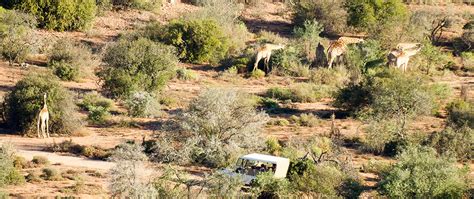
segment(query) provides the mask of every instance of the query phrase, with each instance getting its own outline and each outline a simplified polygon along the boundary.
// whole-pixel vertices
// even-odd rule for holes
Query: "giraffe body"
[[[328,67],[331,68],[335,59],[345,53],[347,49],[347,45],[355,43],[359,43],[364,41],[364,40],[359,38],[345,37],[340,37],[340,38],[335,41],[334,41],[329,45],[327,55],[328,53]]]
[[[257,49],[257,53],[255,62],[253,70],[254,71],[258,68],[258,64],[262,58],[263,60],[264,58],[264,63],[266,72],[270,71],[269,70],[269,66],[268,66],[271,55],[273,50],[277,50],[282,49],[286,46],[279,44],[278,45],[272,44],[264,44],[263,46]]]
[[[418,53],[421,49],[421,44],[415,44],[414,47],[407,49],[400,45],[396,46],[399,48],[391,51],[387,56],[388,62],[388,66],[394,66],[400,69],[404,72],[406,71],[411,56],[412,56]]]
[[[44,138],[48,138],[50,137],[49,130],[49,113],[48,108],[46,102],[47,95],[45,93],[44,95],[44,103],[43,107],[40,111],[39,116],[38,114],[37,128],[38,138],[42,137]],[[41,131],[41,135],[40,133]]]

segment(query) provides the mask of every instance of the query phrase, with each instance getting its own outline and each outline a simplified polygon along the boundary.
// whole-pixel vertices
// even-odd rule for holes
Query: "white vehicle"
[[[254,153],[252,154],[244,155],[239,158],[234,168],[232,169],[226,169],[222,171],[222,172],[227,174],[231,176],[241,175],[244,183],[248,185],[254,180],[259,173],[266,172],[272,172],[275,178],[285,178],[287,174],[290,162],[288,158],[279,157],[275,156]]]

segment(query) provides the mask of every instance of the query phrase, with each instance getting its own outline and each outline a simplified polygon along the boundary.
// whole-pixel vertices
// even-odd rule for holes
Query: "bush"
[[[33,50],[34,44],[34,37],[32,29],[35,25],[35,20],[32,16],[14,11],[6,10],[0,7],[0,52],[2,56],[8,60],[10,65],[14,63],[20,64],[24,62],[28,54]]]
[[[185,15],[185,18],[189,20],[213,20],[217,22],[222,29],[223,33],[228,40],[229,49],[228,52],[231,55],[235,55],[239,54],[241,50],[245,49],[247,46],[246,42],[251,38],[251,34],[248,32],[247,28],[244,23],[240,20],[240,16],[245,6],[235,3],[235,1],[227,1],[229,0],[221,1],[220,0],[216,1],[212,0],[212,2],[206,2],[201,9],[195,12]]]
[[[96,92],[91,92],[84,95],[84,96],[81,103],[79,105],[82,109],[87,111],[91,109],[89,108],[96,107],[102,107],[107,110],[109,110],[113,108],[113,101],[109,99],[102,96]]]
[[[463,198],[469,189],[468,176],[468,168],[461,169],[456,166],[454,161],[445,157],[438,157],[436,153],[433,149],[424,147],[410,147],[397,157],[398,161],[383,179],[381,183],[381,192],[391,198],[416,198],[420,197],[439,198]]]
[[[248,100],[248,96],[240,92],[234,90],[222,89],[209,89],[201,94],[196,99],[192,101],[188,108],[178,118],[178,124],[181,130],[188,133],[185,143],[182,143],[183,147],[179,150],[192,161],[213,167],[225,166],[234,160],[242,152],[259,150],[264,144],[260,141],[260,131],[267,122],[268,117],[265,113],[256,111],[252,102]]]
[[[150,10],[152,11],[158,8],[162,5],[163,1],[157,0],[111,0],[111,1],[114,6],[118,6],[124,8],[133,8]]]
[[[133,41],[121,40],[117,43],[109,47],[106,52],[102,60],[108,65],[98,73],[99,78],[103,81],[103,87],[111,96],[116,98],[129,96],[134,91],[145,91],[153,93],[161,89],[166,83],[170,79],[174,76],[175,68],[178,62],[174,52],[173,48],[159,43],[155,43],[149,40],[143,38]]]
[[[326,68],[320,68],[311,71],[310,80],[312,83],[326,85],[334,89],[335,92],[337,88],[342,88],[345,86],[349,83],[349,74],[347,70],[345,68],[341,67],[336,67],[332,69]]]
[[[67,81],[76,80],[84,73],[81,71],[87,71],[85,67],[89,67],[92,62],[92,54],[90,50],[83,45],[77,44],[72,41],[68,40],[60,40],[54,44],[49,55],[48,66],[53,69],[53,73],[57,76],[63,80],[69,80]]]
[[[44,168],[42,171],[42,175],[39,177],[41,177],[45,180],[53,181],[57,181],[62,180],[61,174],[56,169],[52,168]]]
[[[0,188],[6,185],[10,185],[14,184],[17,185],[22,183],[25,181],[23,176],[20,173],[15,167],[14,162],[14,149],[11,145],[7,144],[1,144],[0,147]]]
[[[307,83],[298,83],[293,85],[289,88],[280,88],[276,87],[268,89],[266,94],[267,96],[275,99],[284,100],[290,100],[293,102],[315,102],[320,99],[326,97],[331,97],[331,92],[329,88],[323,85],[317,86],[313,84]]]
[[[238,198],[243,197],[243,195],[241,191],[241,189],[244,185],[241,178],[237,176],[232,176],[228,175],[218,172],[214,172],[207,180],[209,184],[209,188],[208,193],[211,197],[220,198],[224,198],[228,197],[233,198]]]
[[[343,183],[344,178],[344,174],[339,170],[333,166],[317,165],[310,164],[310,165],[302,175],[291,175],[291,182],[295,189],[302,192],[313,196],[314,197],[324,197],[333,198],[338,196],[337,188]]]
[[[34,156],[32,160],[32,164],[33,163],[37,165],[48,165],[50,163],[48,159],[46,157],[42,156]]]
[[[278,155],[282,148],[283,147],[279,144],[279,140],[273,137],[272,137],[266,140],[266,151],[274,155]]]
[[[37,115],[43,106],[43,94],[47,92],[47,102],[49,113],[49,125],[51,133],[60,134],[70,134],[80,129],[82,125],[79,119],[75,113],[75,106],[71,94],[64,88],[60,85],[58,80],[53,76],[46,74],[39,74],[35,73],[29,75],[17,82],[14,89],[7,95],[6,101],[7,105],[6,110],[7,120],[10,126],[16,128],[20,134],[26,134],[35,135],[36,131]]]
[[[329,0],[318,1],[310,0],[301,0],[297,1],[293,7],[294,13],[293,21],[294,21],[296,25],[301,26],[303,25],[305,21],[316,20],[322,24],[326,33],[333,34],[341,33],[345,31],[347,26],[345,21],[340,19],[346,19],[347,13],[343,7],[344,0],[333,1]]]
[[[159,102],[154,95],[147,92],[133,92],[125,101],[125,105],[128,111],[128,114],[134,117],[155,117],[159,115],[161,113],[160,106]]]
[[[448,127],[440,132],[436,132],[431,135],[429,139],[429,145],[437,150],[439,154],[450,156],[450,155],[454,156],[458,159],[463,160],[471,160],[474,156],[474,151],[472,150],[474,146],[474,130],[468,126],[458,127]]]
[[[377,154],[381,154],[387,151],[388,155],[392,155],[393,148],[388,144],[396,139],[396,134],[398,130],[393,121],[386,121],[382,122],[371,122],[365,130],[367,132],[363,141],[363,148],[365,151],[372,152]],[[398,149],[393,149],[396,150]]]
[[[290,120],[294,123],[299,126],[314,127],[322,122],[320,120],[316,115],[315,117],[312,113],[306,114],[304,113],[299,116],[299,117],[294,115],[290,117]]]
[[[222,31],[222,27],[218,23],[213,20],[191,20],[187,21],[183,20],[176,20],[167,25],[163,30],[161,30],[162,35],[159,35],[159,39],[165,43],[176,47],[178,51],[178,56],[181,60],[194,63],[200,63],[207,62],[216,63],[222,59],[227,55],[229,48],[228,40]]]
[[[373,1],[358,0],[354,1],[346,1],[343,6],[346,8],[348,13],[347,20],[348,25],[356,27],[365,29],[380,28],[385,25],[393,22],[397,22],[399,23],[407,19],[408,15],[408,11],[406,7],[401,0],[392,0],[380,2],[381,1]]]
[[[468,102],[461,100],[457,100],[447,105],[446,109],[448,113],[448,119],[447,117],[448,123],[452,126],[461,127],[465,125],[471,128],[474,128],[474,104],[470,102]]]
[[[322,39],[318,36],[323,30],[323,26],[320,24],[315,20],[308,20],[304,22],[303,27],[297,27],[294,29],[294,33],[297,38],[297,45],[300,50],[306,59],[306,63],[311,63],[316,57],[316,51],[317,45],[320,41]]]
[[[257,69],[255,70],[250,73],[250,77],[253,78],[258,79],[262,78],[266,76],[266,73],[263,71],[259,69]]]
[[[254,197],[261,198],[285,198],[291,196],[291,192],[292,192],[290,185],[290,184],[287,179],[283,178],[284,179],[278,179],[273,177],[273,173],[269,172],[264,172],[266,173],[262,173],[258,174],[256,178],[252,184],[252,188],[251,191],[254,196]]]
[[[364,173],[372,173],[382,176],[388,173],[388,172],[391,168],[391,164],[387,162],[378,160],[370,159],[367,163],[362,166],[362,169]]]
[[[472,52],[463,52],[461,55],[463,65],[463,69],[467,71],[474,72],[474,53]]]
[[[198,73],[197,75],[194,71],[184,68],[180,68],[176,70],[177,77],[178,79],[187,81],[190,80],[196,80],[198,77]]]
[[[302,62],[302,55],[300,51],[294,46],[288,46],[284,49],[273,52],[272,56],[270,60],[271,69],[277,71],[278,74],[285,75],[301,77],[305,77],[309,76],[309,67]]]
[[[73,0],[51,1],[18,0],[20,1],[15,1],[14,7],[19,10],[32,14],[37,18],[39,23],[38,26],[42,28],[53,29],[58,31],[73,30],[83,29],[88,27],[94,18],[97,9],[95,0]]]
[[[93,106],[89,108],[88,118],[87,116],[88,121],[92,123],[92,124],[101,125],[105,124],[110,115],[110,112],[105,108],[101,106]]]

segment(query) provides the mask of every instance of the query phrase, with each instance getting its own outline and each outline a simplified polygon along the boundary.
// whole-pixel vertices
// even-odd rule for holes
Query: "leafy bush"
[[[457,100],[448,104],[446,108],[448,113],[448,123],[449,123],[453,126],[461,127],[465,125],[471,128],[474,128],[474,105],[473,103],[461,100]]]
[[[28,54],[33,50],[34,44],[34,36],[31,29],[35,26],[36,21],[32,16],[15,11],[6,10],[0,7],[0,52],[2,56],[8,60],[10,65],[14,63],[20,64],[24,62]]]
[[[278,74],[294,76],[301,77],[305,77],[309,76],[309,70],[304,70],[305,68],[308,69],[308,66],[302,63],[302,56],[300,50],[293,46],[287,46],[285,49],[274,51],[270,60],[271,69],[277,71]]]
[[[84,156],[88,158],[100,160],[104,160],[108,159],[111,154],[109,150],[106,150],[100,147],[94,146],[87,146],[81,145],[74,143],[71,139],[69,140],[65,140],[62,142],[58,144],[55,143],[49,147],[49,150],[55,152],[72,153],[70,154],[80,155]]]
[[[263,70],[257,69],[255,70],[250,73],[250,77],[257,79],[259,79],[265,77],[266,74]]]
[[[141,9],[152,10],[152,11],[158,8],[162,5],[163,1],[157,0],[111,0],[112,4],[115,6],[121,7],[124,8],[134,8]]]
[[[125,101],[125,105],[128,111],[129,115],[133,116],[134,117],[155,117],[159,115],[161,111],[159,102],[154,95],[147,92],[133,92]]]
[[[149,176],[150,174],[144,166],[144,161],[148,160],[147,157],[143,152],[143,147],[137,144],[125,143],[117,146],[110,159],[117,163],[114,167],[110,169],[109,174],[110,174],[109,189],[113,197],[145,198],[153,198],[154,191],[152,186],[149,181]]]
[[[319,35],[323,30],[323,26],[320,24],[315,20],[308,20],[304,22],[303,27],[297,27],[294,29],[294,33],[297,38],[297,42],[298,46],[306,59],[307,62],[310,63],[316,58],[316,48],[321,39],[320,39]]]
[[[336,67],[332,69],[326,68],[320,68],[311,71],[310,80],[312,83],[326,85],[332,88],[336,91],[336,89],[345,87],[349,82],[349,74],[347,70],[345,68],[341,67]]]
[[[105,108],[101,106],[93,106],[89,108],[88,112],[89,112],[87,117],[88,121],[92,123],[93,124],[100,125],[105,124],[110,115],[110,112]]]
[[[316,116],[315,117],[312,113],[306,114],[304,113],[299,115],[299,117],[295,115],[291,116],[290,119],[292,122],[299,126],[302,126],[313,127],[321,123],[320,119]]]
[[[291,175],[291,182],[295,189],[302,192],[313,196],[314,197],[329,197],[329,198],[338,196],[337,188],[343,183],[344,178],[344,174],[338,169],[332,166],[328,165],[317,165],[311,164],[302,175]]]
[[[7,103],[6,112],[7,120],[10,126],[18,129],[20,134],[28,134],[32,135],[36,133],[37,114],[43,106],[43,94],[47,92],[47,102],[50,118],[49,122],[50,132],[58,134],[70,134],[78,130],[82,125],[79,119],[75,113],[75,104],[73,103],[73,99],[70,93],[60,85],[56,77],[46,74],[39,74],[35,73],[29,75],[17,82],[14,89],[7,95],[6,102]]]
[[[468,71],[473,72],[474,70],[474,53],[472,52],[463,52],[461,55],[463,66],[464,69]]]
[[[56,169],[52,168],[44,168],[42,171],[42,175],[39,177],[41,177],[45,180],[56,181],[62,180],[61,174]]]
[[[16,168],[15,169],[14,162],[14,148],[10,145],[4,143],[0,145],[0,188],[6,185],[16,184],[17,185],[22,183],[26,180],[24,178]]]
[[[281,151],[282,147],[279,143],[278,139],[272,137],[268,139],[267,138],[265,145],[266,143],[266,151],[270,153],[270,154],[277,155]]]
[[[464,160],[471,160],[474,156],[474,130],[468,126],[458,127],[448,127],[440,132],[436,132],[431,135],[429,141],[429,145],[436,149],[440,154],[447,155],[452,155],[459,159]]]
[[[416,198],[420,197],[439,198],[461,198],[466,195],[469,188],[468,177],[468,168],[461,169],[456,166],[454,161],[445,157],[438,157],[436,153],[433,149],[424,147],[409,147],[397,157],[398,161],[383,179],[381,183],[381,192],[391,198]]]
[[[84,95],[84,96],[80,104],[78,105],[84,110],[90,110],[90,108],[95,107],[102,107],[106,109],[107,110],[109,110],[113,108],[113,101],[109,99],[104,97],[96,92],[91,92]]]
[[[258,174],[256,178],[252,184],[252,188],[251,191],[254,196],[258,198],[284,198],[289,197],[292,191],[290,185],[290,184],[287,179],[278,179],[273,177],[273,173],[269,172],[264,172],[266,173],[262,173]]]
[[[349,45],[346,57],[347,59],[347,67],[349,68],[350,72],[354,73],[358,72],[367,73],[376,68],[380,66],[385,64],[385,60],[386,54],[380,41],[372,39],[369,39],[356,45]],[[356,74],[350,74],[353,75],[358,75]]]
[[[83,73],[86,69],[91,64],[92,60],[92,54],[90,50],[83,45],[77,44],[72,41],[68,40],[60,40],[54,44],[49,55],[48,66],[53,69],[53,73],[57,76],[63,80],[77,80]]]
[[[293,85],[289,88],[280,88],[276,87],[268,89],[266,94],[267,96],[275,99],[284,100],[290,100],[293,102],[314,102],[322,98],[331,96],[331,91],[325,86],[321,85],[317,86],[313,84],[307,83],[298,83]]]
[[[103,87],[113,98],[129,96],[134,91],[146,91],[152,93],[157,91],[163,87],[169,79],[173,77],[178,60],[174,54],[173,48],[159,43],[155,43],[149,40],[143,38],[133,41],[121,40],[117,43],[109,47],[106,52],[102,60],[108,65],[97,74],[103,82]]]
[[[210,196],[218,198],[224,198],[228,197],[235,198],[242,197],[243,195],[240,188],[244,186],[244,184],[239,176],[232,176],[228,175],[218,172],[214,172],[207,180],[209,185],[209,188],[208,192]]]
[[[210,89],[200,94],[199,97],[193,100],[185,111],[177,117],[176,126],[173,126],[172,130],[181,132],[179,137],[174,140],[165,139],[157,141],[157,146],[154,152],[154,157],[159,161],[176,161],[181,164],[190,161],[212,167],[216,167],[225,166],[236,159],[240,153],[258,150],[263,146],[260,135],[260,131],[267,122],[268,117],[265,113],[256,111],[254,103],[248,99],[248,95],[236,91],[231,89]],[[174,145],[173,141],[180,142]]]
[[[50,1],[21,0],[15,2],[14,7],[19,10],[32,14],[38,19],[39,27],[43,28],[52,29],[59,31],[84,29],[88,27],[94,18],[97,9],[95,0],[72,0]]]
[[[367,163],[362,166],[362,168],[363,172],[368,173],[374,173],[380,176],[385,175],[391,168],[391,164],[387,162],[378,160],[370,159]]]
[[[50,163],[48,159],[46,157],[42,156],[34,156],[32,159],[32,163],[36,164],[37,165],[48,165]]]
[[[333,1],[329,0],[318,1],[310,0],[301,0],[297,1],[293,7],[294,12],[294,16],[293,21],[299,26],[303,25],[305,21],[314,20],[319,22],[323,25],[325,33],[334,34],[341,33],[345,31],[347,25],[345,21],[340,19],[344,19],[347,17],[347,13],[343,6],[344,1],[342,0]]]
[[[228,0],[223,1],[217,0],[218,1],[213,0],[210,2],[206,2],[201,9],[195,12],[190,13],[184,16],[187,20],[213,20],[217,22],[222,29],[223,33],[228,40],[229,49],[228,52],[231,55],[235,55],[239,54],[241,50],[245,49],[247,47],[246,42],[251,38],[251,34],[248,32],[247,28],[244,23],[240,20],[240,16],[244,8],[244,6],[235,2],[236,1]]]
[[[397,22],[399,23],[407,19],[408,15],[408,11],[406,7],[401,0],[375,1],[355,0],[357,1],[346,1],[343,6],[346,8],[348,13],[347,20],[348,25],[360,28],[367,29],[375,28],[377,26],[383,26],[392,22]]]
[[[194,71],[184,68],[180,68],[176,70],[177,78],[181,80],[196,80],[198,77],[198,73],[197,75]]]
[[[209,62],[216,63],[222,59],[227,55],[229,48],[228,40],[222,31],[222,27],[214,20],[206,20],[177,20],[173,21],[169,24],[161,31],[161,35],[158,35],[160,40],[167,44],[175,46],[178,52],[178,56],[181,60],[189,62],[198,63]]]
[[[383,122],[373,122],[369,123],[368,127],[365,129],[366,133],[365,137],[363,141],[363,149],[366,151],[373,152],[377,154],[381,154],[387,151],[386,155],[393,155],[391,146],[387,144],[397,139],[396,136],[397,130],[398,130],[393,121],[385,121]]]

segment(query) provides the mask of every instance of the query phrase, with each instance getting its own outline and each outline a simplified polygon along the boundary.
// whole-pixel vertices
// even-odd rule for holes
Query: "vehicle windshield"
[[[253,160],[249,160],[240,158],[238,160],[234,171],[237,173],[249,175],[254,176],[258,175],[259,173],[266,172],[270,171],[270,172],[274,173],[276,168],[276,164],[271,164],[273,163],[259,161]]]

